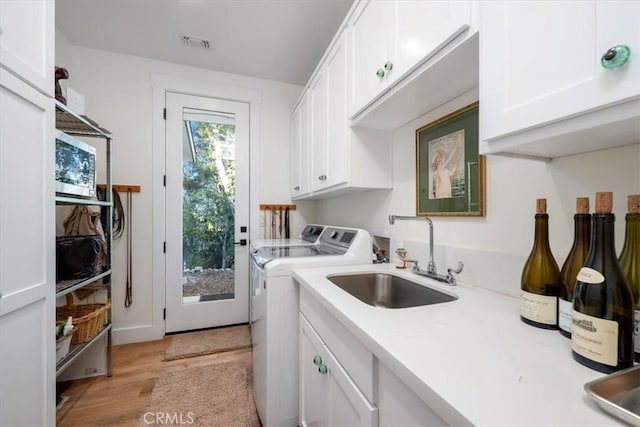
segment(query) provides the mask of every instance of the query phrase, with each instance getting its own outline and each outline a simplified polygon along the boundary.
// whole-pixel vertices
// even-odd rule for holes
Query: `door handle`
[[[240,241],[239,242],[235,242],[234,241],[235,245],[246,246],[247,244],[247,239],[240,239]]]

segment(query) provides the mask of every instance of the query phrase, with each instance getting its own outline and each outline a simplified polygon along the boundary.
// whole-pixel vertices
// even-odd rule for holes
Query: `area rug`
[[[165,352],[165,356],[164,361],[173,360],[239,349],[251,347],[251,339],[250,330],[248,325],[235,326],[181,334],[173,336],[171,343]]]
[[[236,426],[251,427],[251,422],[249,382],[247,368],[243,362],[231,361],[164,373],[158,378],[145,409],[139,421],[140,427],[159,424],[174,426],[182,425],[212,427],[210,426]]]

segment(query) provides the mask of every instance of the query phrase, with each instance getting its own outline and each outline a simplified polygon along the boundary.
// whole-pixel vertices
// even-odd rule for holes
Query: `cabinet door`
[[[413,0],[394,1],[395,14],[395,23],[392,27],[394,30],[393,34],[394,58],[393,68],[389,74],[389,82],[395,81],[398,77],[431,57],[469,27],[470,21],[470,2],[461,0],[435,0],[431,1]]]
[[[327,175],[326,186],[338,185],[347,181],[349,175],[348,162],[350,153],[348,135],[349,129],[347,108],[348,104],[348,89],[347,44],[348,34],[345,30],[332,48],[327,58],[326,71],[328,87],[328,110],[327,121],[328,125],[327,136]]]
[[[311,115],[312,119],[311,123],[310,142],[311,149],[310,170],[306,173],[310,173],[310,190],[314,191],[324,187],[327,180],[327,145],[328,119],[327,115],[328,111],[328,74],[324,64],[310,85],[311,107]]]
[[[320,357],[323,352],[323,346],[319,342],[311,328],[304,317],[300,314],[300,357],[299,361],[300,377],[300,399],[299,403],[300,425],[305,426],[320,426],[323,419],[323,410],[325,398],[324,390],[325,384],[325,377],[318,371],[319,367],[315,362],[316,356]]]
[[[45,94],[54,95],[54,2],[47,0],[32,0],[30,1],[0,1],[0,63],[21,79],[29,83]]]
[[[480,69],[482,111],[480,115],[481,139],[486,140],[525,130],[636,98],[640,95],[640,62],[633,56],[640,51],[640,3],[623,1],[519,2],[506,1],[502,2],[482,2]],[[631,51],[631,58],[623,67],[613,70],[603,68],[600,63],[601,56],[611,47],[619,44],[628,45]]]
[[[393,4],[388,1],[363,0],[358,6],[349,22],[351,53],[351,103],[350,114],[353,115],[365,106],[382,90],[387,86],[386,72],[383,67],[388,60],[388,36],[393,20],[390,15],[393,10]],[[386,75],[381,77],[376,74],[380,70]]]
[[[291,196],[294,197],[301,194],[301,130],[302,112],[301,108],[296,108],[291,116],[290,129],[290,186]]]
[[[309,175],[310,149],[311,127],[311,106],[309,92],[306,92],[299,104],[292,114],[290,126],[290,167],[291,195],[293,199],[309,192]]]
[[[300,363],[301,393],[300,402],[301,424],[305,426],[314,425],[331,427],[336,426],[354,426],[371,427],[377,425],[378,417],[377,407],[371,405],[306,320],[304,316],[300,315],[301,356]]]
[[[0,425],[53,425],[55,421],[54,312],[55,275],[54,218],[54,176],[53,99],[47,97],[0,67],[0,194],[2,198],[0,213],[0,379]]]

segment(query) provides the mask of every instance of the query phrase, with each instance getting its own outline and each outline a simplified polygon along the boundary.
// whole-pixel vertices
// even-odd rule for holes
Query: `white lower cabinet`
[[[301,426],[390,426],[442,426],[447,425],[441,417],[386,365],[381,361],[327,309],[302,286],[300,293],[299,410]],[[435,401],[442,405],[441,399],[434,397]]]
[[[300,422],[301,426],[378,426],[378,410],[363,394],[302,314],[300,318]]]

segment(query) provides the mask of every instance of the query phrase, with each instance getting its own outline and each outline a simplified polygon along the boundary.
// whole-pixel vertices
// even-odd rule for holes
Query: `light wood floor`
[[[251,378],[252,356],[251,348],[171,361],[163,361],[164,353],[173,338],[169,336],[162,340],[117,346],[113,347],[113,374],[111,378],[105,376],[76,381],[62,394],[70,397],[57,412],[57,426],[64,427],[109,426],[138,426],[148,399],[160,374],[164,372],[172,371],[219,362],[232,361],[242,361],[246,364]],[[252,426],[256,427],[260,426],[253,399],[253,392],[251,388],[251,407],[253,415]]]

